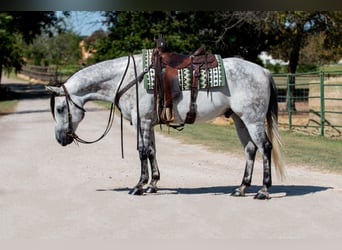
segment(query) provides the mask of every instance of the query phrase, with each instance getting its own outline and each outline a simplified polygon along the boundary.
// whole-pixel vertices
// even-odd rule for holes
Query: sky
[[[87,36],[91,35],[94,31],[101,29],[102,29],[106,31],[106,26],[102,25],[101,21],[104,19],[101,15],[101,12],[97,11],[71,11],[71,17],[69,17],[66,21],[68,26],[72,27],[73,31],[74,31],[78,34],[83,36]]]

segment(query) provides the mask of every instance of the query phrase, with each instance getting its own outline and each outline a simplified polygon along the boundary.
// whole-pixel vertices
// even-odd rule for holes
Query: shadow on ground
[[[167,187],[158,189],[158,195],[180,195],[178,194],[187,195],[192,195],[207,194],[218,195],[231,194],[237,186],[214,186],[212,187],[206,187],[184,188],[169,188]],[[295,196],[300,196],[320,192],[332,189],[332,187],[315,186],[303,185],[274,185],[270,190],[271,197],[275,198]],[[248,190],[246,196],[254,196],[258,191],[262,187],[258,186],[251,186]],[[97,191],[102,191],[129,192],[131,188],[125,187],[127,188],[100,189],[95,190]]]
[[[17,83],[5,83],[1,85],[8,89],[12,92],[13,96],[12,99],[19,99],[17,100],[26,99],[49,98],[50,94],[45,88],[45,84],[33,84],[29,83],[25,84]]]
[[[10,83],[5,83],[1,84],[0,100],[4,101],[13,100],[24,100],[41,99],[45,99],[50,97],[50,93],[45,89],[45,84],[39,84],[8,82]],[[13,112],[4,112],[0,113],[0,115],[24,114],[31,113],[50,112],[50,109],[45,109],[33,110],[29,109],[29,110]]]

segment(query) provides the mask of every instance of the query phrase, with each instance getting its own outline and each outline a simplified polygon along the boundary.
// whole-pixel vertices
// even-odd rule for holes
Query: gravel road
[[[157,133],[158,158],[161,174],[158,193],[141,196],[130,196],[127,191],[137,183],[140,173],[140,168],[136,144],[136,135],[128,123],[124,126],[124,142],[125,158],[121,160],[119,121],[118,117],[111,131],[102,141],[91,145],[72,145],[63,148],[54,139],[54,122],[49,110],[49,100],[38,95],[31,96],[23,92],[16,112],[0,117],[0,239],[127,239],[131,238],[162,239],[340,239],[342,235],[342,175],[315,171],[305,166],[287,166],[288,177],[285,182],[280,182],[275,175],[270,200],[264,201],[254,200],[253,196],[260,186],[262,173],[260,157],[256,163],[253,184],[248,195],[242,198],[230,197],[230,193],[241,181],[244,165],[243,154],[235,156],[227,152],[212,152],[201,146],[186,145]],[[101,134],[106,125],[108,112],[89,103],[85,120],[81,124],[77,134],[85,139],[94,139]],[[25,90],[28,84],[4,78],[3,83]]]

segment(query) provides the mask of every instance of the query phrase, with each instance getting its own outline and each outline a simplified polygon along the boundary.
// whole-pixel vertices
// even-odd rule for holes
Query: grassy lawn
[[[18,102],[17,100],[10,100],[6,101],[0,101],[0,117],[3,114],[10,113],[14,111],[15,111],[16,106]]]
[[[337,140],[315,136],[304,135],[288,131],[281,131],[281,134],[283,146],[283,151],[285,163],[292,164],[296,164],[310,166],[323,170],[332,171],[342,173],[342,157],[341,153],[342,145],[342,140]],[[244,157],[243,150],[236,133],[234,125],[217,125],[209,123],[202,123],[204,124],[186,125],[183,131],[179,132],[175,130],[171,129],[169,134],[167,128],[163,127],[162,134],[178,139],[186,143],[199,144],[206,146],[210,150],[227,152],[227,151]],[[160,131],[158,127],[156,131]]]
[[[15,95],[7,88],[0,85],[0,117],[2,113],[3,114],[9,113],[15,111],[16,106],[18,102],[15,98]]]
[[[319,70],[326,71],[342,71],[342,65],[340,64],[334,64],[330,65],[324,65],[319,68]]]

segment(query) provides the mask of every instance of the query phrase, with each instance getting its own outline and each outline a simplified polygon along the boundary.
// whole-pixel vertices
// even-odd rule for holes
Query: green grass
[[[282,131],[283,145],[283,151],[285,156],[288,161],[295,164],[299,164],[308,165],[329,171],[333,171],[342,173],[342,158],[341,154],[342,144],[342,140],[332,139],[319,136],[314,136],[299,134],[294,132],[286,131]]]
[[[16,100],[9,100],[5,101],[0,101],[0,115],[3,114],[5,114],[10,113],[14,111],[18,103],[18,101]]]
[[[342,140],[337,140],[316,136],[304,135],[289,131],[281,131],[281,134],[283,146],[282,150],[284,157],[285,163],[289,164],[310,166],[322,170],[332,171],[342,173],[342,158],[341,154],[342,144]],[[168,132],[168,128],[164,127],[162,131],[163,134],[180,140],[186,143],[203,145],[210,150],[216,151],[229,152],[244,157],[243,150],[236,133],[234,125],[217,125],[209,123],[202,123],[204,124],[186,125],[183,131],[179,132],[171,129],[169,134]]]
[[[342,64],[332,64],[330,65],[324,65],[319,68],[319,70],[324,71],[342,71]]]
[[[111,107],[111,103],[110,102],[102,101],[94,101],[94,103],[100,106],[110,109]]]
[[[16,97],[14,93],[7,87],[0,85],[0,115],[10,113],[14,111],[18,102],[18,100],[16,100]]]
[[[182,131],[178,131],[173,129],[169,129],[165,126],[163,126],[161,132],[156,126],[156,131],[159,131],[165,135],[175,138],[185,143],[194,144],[199,144],[203,145],[207,147],[211,150],[218,151],[226,151],[228,150],[233,153],[242,154],[243,148],[237,136],[234,126],[226,126],[216,125],[209,123],[199,123],[192,125],[186,125]]]

